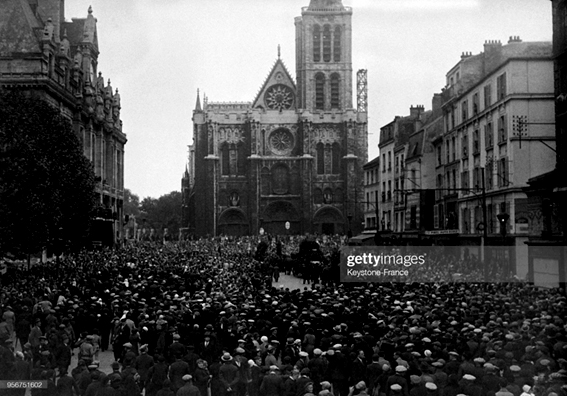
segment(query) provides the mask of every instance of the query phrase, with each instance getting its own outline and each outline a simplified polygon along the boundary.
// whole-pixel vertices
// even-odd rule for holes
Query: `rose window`
[[[275,154],[284,155],[289,154],[293,147],[294,143],[294,139],[292,134],[288,130],[280,129],[275,131],[270,135],[269,139],[269,143],[272,150]]]
[[[288,87],[282,84],[277,84],[267,89],[265,96],[265,100],[266,104],[269,109],[278,110],[290,109],[293,103],[294,96],[292,90]]]

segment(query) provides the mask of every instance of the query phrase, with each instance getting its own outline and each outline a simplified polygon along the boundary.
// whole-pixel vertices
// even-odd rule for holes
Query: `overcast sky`
[[[157,197],[179,189],[187,157],[187,147],[192,141],[192,114],[198,89],[212,101],[252,102],[277,57],[277,47],[281,44],[281,58],[295,78],[295,37],[294,18],[301,15],[301,7],[309,5],[309,0],[66,0],[66,19],[86,17],[89,4],[98,21],[99,55],[99,70],[121,94],[123,129],[128,138],[125,157],[125,186],[141,197]],[[551,0],[343,0],[343,5],[353,7],[353,82],[359,69],[368,69],[369,160],[378,155],[379,128],[389,122],[397,115],[408,115],[410,105],[422,104],[430,110],[432,95],[445,85],[445,75],[459,60],[462,52],[481,53],[485,40],[501,40],[504,45],[511,36],[519,36],[524,41],[552,41]]]

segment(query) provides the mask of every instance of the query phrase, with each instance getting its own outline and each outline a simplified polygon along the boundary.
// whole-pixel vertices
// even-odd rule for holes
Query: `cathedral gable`
[[[291,109],[295,109],[296,105],[296,88],[295,84],[283,62],[278,58],[265,81],[254,100],[252,108],[261,108],[267,110],[277,110],[279,111]]]

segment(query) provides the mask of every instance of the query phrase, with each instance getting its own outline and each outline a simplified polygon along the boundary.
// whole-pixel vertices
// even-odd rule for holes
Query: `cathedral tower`
[[[297,108],[312,111],[344,110],[352,108],[352,31],[351,27],[352,9],[343,5],[341,0],[311,0],[310,6],[302,8],[302,16],[295,19],[296,33],[296,68],[297,90]]]

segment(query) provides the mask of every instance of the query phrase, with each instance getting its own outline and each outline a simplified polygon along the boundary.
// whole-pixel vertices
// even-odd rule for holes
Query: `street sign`
[[[289,230],[290,228],[290,222],[288,221],[286,221],[285,226],[286,230]]]

